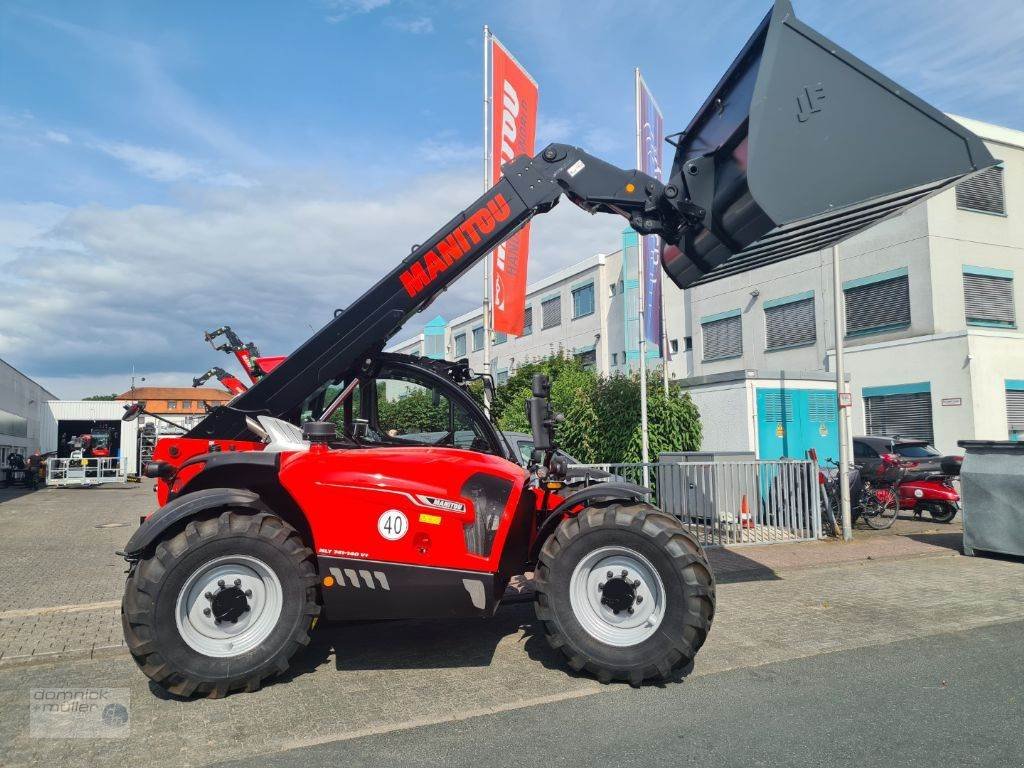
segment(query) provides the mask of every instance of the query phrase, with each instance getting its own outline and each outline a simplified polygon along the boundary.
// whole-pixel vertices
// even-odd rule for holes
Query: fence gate
[[[655,504],[678,519],[705,546],[781,543],[816,539],[821,537],[821,516],[817,463],[812,461],[750,461],[676,463],[661,461],[648,464]],[[597,465],[573,465],[573,475],[586,475],[586,469],[598,469],[612,474],[594,481],[618,481],[642,482],[644,464],[601,464]]]

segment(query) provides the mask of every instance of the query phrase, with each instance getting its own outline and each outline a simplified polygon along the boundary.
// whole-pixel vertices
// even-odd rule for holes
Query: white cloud
[[[334,308],[347,306],[453,215],[481,194],[477,173],[441,174],[414,178],[397,191],[338,188],[283,180],[248,189],[192,187],[186,204],[175,206],[138,205],[123,210],[94,205],[38,217],[46,230],[7,231],[13,252],[0,274],[0,356],[69,397],[110,389],[111,376],[125,381],[133,363],[140,375],[166,375],[182,386],[214,363],[228,368],[232,359],[212,351],[202,342],[202,331],[228,323],[268,354],[288,353],[330,318]],[[615,217],[589,217],[568,203],[534,222],[530,277],[533,281],[595,252],[616,250],[623,222]],[[430,310],[452,317],[480,304],[479,269],[456,282]],[[17,212],[0,213],[0,243]]]
[[[419,18],[406,19],[390,18],[386,23],[394,29],[412,34],[430,34],[434,32],[433,20],[429,17],[424,16]]]
[[[69,136],[62,132],[51,130],[47,130],[44,135],[46,139],[54,143],[65,144],[69,144],[71,141]]]
[[[326,18],[329,23],[338,23],[353,15],[368,13],[391,4],[389,0],[323,0],[323,4],[330,13]]]
[[[202,170],[199,165],[173,152],[139,146],[123,142],[95,144],[95,148],[125,163],[133,172],[158,181],[170,182],[201,175]]]

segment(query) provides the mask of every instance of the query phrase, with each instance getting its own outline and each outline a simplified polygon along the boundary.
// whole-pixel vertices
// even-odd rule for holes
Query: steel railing
[[[54,486],[94,485],[108,483],[125,482],[127,476],[120,457],[105,457],[103,458],[52,458],[47,460],[46,485]]]
[[[821,537],[821,506],[817,462],[784,460],[764,461],[743,461],[622,463],[614,464],[571,465],[573,476],[586,476],[588,469],[599,470],[599,477],[590,477],[593,482],[622,480],[642,484],[645,467],[651,480],[652,502],[677,518],[706,546],[779,543],[817,539]]]

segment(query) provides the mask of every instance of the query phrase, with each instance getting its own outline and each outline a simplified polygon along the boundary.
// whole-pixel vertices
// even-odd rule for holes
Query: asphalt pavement
[[[260,764],[277,768],[311,768],[315,766],[438,766],[485,768],[504,766],[701,766],[790,766],[892,768],[899,766],[1023,766],[1024,758],[1024,622],[1017,621],[953,633],[751,667],[690,679],[684,683],[636,690],[621,688],[600,697],[580,698],[297,749],[261,758]],[[216,764],[223,768],[253,765],[249,759]]]

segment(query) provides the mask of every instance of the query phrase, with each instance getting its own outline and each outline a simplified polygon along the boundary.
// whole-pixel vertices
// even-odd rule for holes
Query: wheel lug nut
[[[615,609],[614,608],[613,613],[614,615],[618,615],[619,614],[619,610]]]
[[[597,587],[598,591],[603,591],[604,587],[605,587],[605,583],[599,583]]]
[[[242,582],[240,578],[236,578],[234,581],[234,586],[236,587],[240,587]]]
[[[218,585],[221,589],[225,588],[225,582],[223,579],[219,580],[218,581]]]
[[[222,623],[222,621],[220,618],[216,618],[214,623],[218,625]]]
[[[636,599],[636,603],[639,604],[643,602],[643,597],[641,596],[637,596]]]
[[[621,572],[621,577],[625,579],[627,577],[628,573],[629,572],[625,569],[624,568]]]
[[[612,571],[608,571],[607,574],[607,578],[610,579],[614,578],[614,575]]]
[[[206,592],[204,596],[206,599],[211,600],[213,599],[213,594],[209,592]]]
[[[634,614],[634,610],[633,608],[629,608],[628,607],[627,612],[629,615],[633,615]]]
[[[639,579],[637,579],[633,581],[633,586],[636,588],[640,587],[641,583]]]
[[[234,618],[230,620],[232,624],[236,624],[237,622],[237,618]]]
[[[211,610],[210,608],[206,608],[203,610],[203,614],[208,617],[211,615]]]
[[[248,612],[252,609],[247,605],[243,607],[243,612]]]
[[[247,589],[244,593],[246,597],[252,597],[252,591],[250,588],[248,591]]]

